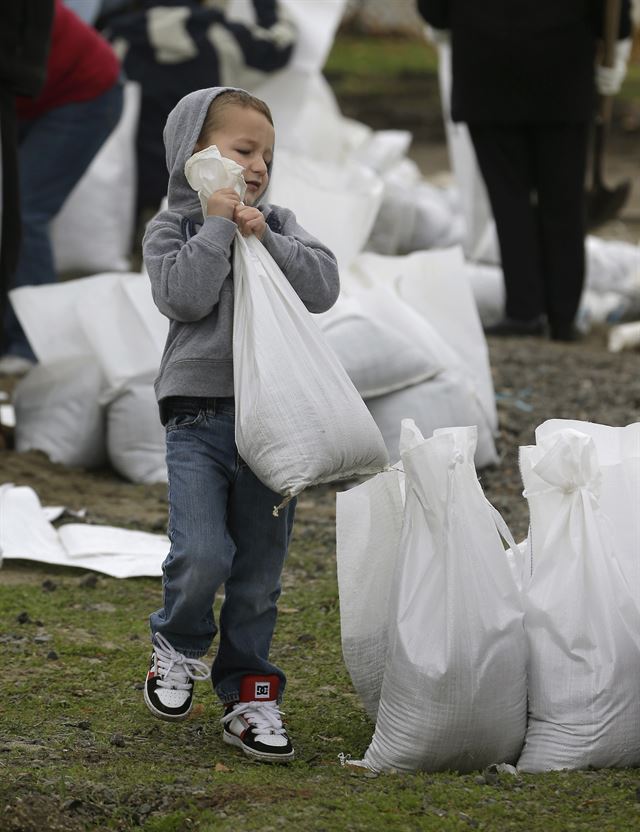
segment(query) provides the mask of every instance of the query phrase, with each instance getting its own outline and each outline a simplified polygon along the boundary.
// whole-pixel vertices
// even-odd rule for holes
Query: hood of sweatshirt
[[[197,192],[189,185],[184,170],[187,160],[192,156],[211,102],[223,92],[238,89],[233,87],[214,87],[194,91],[182,98],[169,114],[163,133],[166,155],[166,161],[169,174],[168,195],[168,208],[198,223],[203,222],[203,215]],[[264,202],[265,193],[260,198],[260,203]]]

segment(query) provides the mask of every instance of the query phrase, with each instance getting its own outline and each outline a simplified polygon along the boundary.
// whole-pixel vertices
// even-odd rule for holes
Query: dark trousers
[[[589,127],[587,123],[570,124],[468,124],[481,172],[485,181],[496,225],[506,290],[506,316],[518,320],[528,320],[546,314],[552,330],[570,325],[575,318],[583,287],[585,267],[584,239],[585,235],[584,204],[584,186]]]

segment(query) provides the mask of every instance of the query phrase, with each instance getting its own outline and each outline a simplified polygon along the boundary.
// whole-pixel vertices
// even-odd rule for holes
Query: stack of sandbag
[[[526,648],[520,591],[499,535],[504,534],[517,551],[505,524],[483,495],[473,463],[477,430],[472,427],[441,430],[425,441],[415,425],[405,420],[402,444],[404,472],[388,471],[355,488],[337,495],[337,548],[343,652],[349,672],[370,716],[376,720],[374,735],[363,762],[373,770],[473,770],[492,763],[515,763],[521,750],[526,724]]]
[[[390,457],[397,460],[399,453],[400,424],[403,418],[412,418],[426,437],[438,428],[473,425],[478,427],[476,466],[481,467],[498,462],[493,436],[497,428],[497,413],[485,337],[466,275],[463,257],[459,248],[447,250],[415,253],[404,257],[393,257],[364,253],[354,260],[350,269],[342,275],[344,291],[355,298],[366,314],[379,324],[391,329],[423,355],[423,378],[416,374],[414,366],[406,362],[404,385],[398,384],[374,395],[364,387],[360,390],[385,439]],[[374,349],[363,342],[360,352]]]
[[[73,467],[96,468],[109,461],[122,476],[134,482],[155,482],[167,480],[164,459],[164,431],[160,423],[153,385],[167,329],[167,322],[153,304],[147,276],[133,273],[114,273],[97,275],[52,285],[17,289],[11,293],[11,300],[39,362],[17,385],[14,392],[16,447],[18,451],[41,450],[53,461]]]
[[[623,428],[554,420],[542,424],[536,432],[536,445],[521,448],[520,463],[531,520],[529,540],[531,575],[524,590],[525,622],[529,654],[529,715],[526,742],[517,767],[530,772],[567,768],[634,766],[640,765],[640,517],[637,504],[640,493],[640,423]]]

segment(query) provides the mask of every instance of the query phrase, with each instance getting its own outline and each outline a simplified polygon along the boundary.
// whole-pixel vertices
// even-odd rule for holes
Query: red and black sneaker
[[[246,755],[259,761],[283,763],[290,762],[294,757],[294,750],[281,718],[283,714],[278,707],[279,678],[275,675],[266,676],[245,676],[241,681],[239,702],[228,705],[221,721],[224,726],[223,742],[241,748]]]
[[[154,648],[144,687],[144,700],[150,711],[159,718],[172,721],[186,719],[192,707],[194,681],[199,680],[207,680],[210,676],[209,668],[205,663],[197,659],[185,657],[182,653],[177,652],[161,634],[155,634],[153,642]]]

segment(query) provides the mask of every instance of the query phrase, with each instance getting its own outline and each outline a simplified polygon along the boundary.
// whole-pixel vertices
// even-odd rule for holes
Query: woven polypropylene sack
[[[640,759],[640,615],[615,552],[616,538],[600,506],[602,473],[593,439],[581,432],[568,428],[540,439],[537,445],[521,448],[520,465],[530,512],[530,539],[533,572],[524,593],[526,631],[529,647],[529,716],[525,746],[517,767],[528,772],[569,768],[638,766]]]
[[[495,512],[482,493],[473,464],[476,436],[475,428],[444,429],[402,454],[406,479],[405,514],[399,555],[389,607],[389,636],[387,657],[374,736],[363,760],[373,770],[474,770],[492,763],[515,762],[521,750],[526,724],[526,649],[521,598],[497,530]]]
[[[357,391],[315,322],[271,256],[255,237],[244,238],[237,233],[234,246],[234,330],[233,335],[234,389],[236,404],[236,441],[240,455],[262,482],[278,494],[291,498],[308,486],[362,474],[377,473],[388,464],[388,455],[380,432]]]

